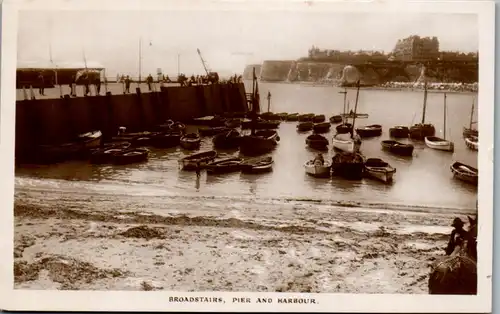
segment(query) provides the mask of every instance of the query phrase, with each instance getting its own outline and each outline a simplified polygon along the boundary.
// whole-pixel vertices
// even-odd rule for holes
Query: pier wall
[[[94,130],[101,130],[105,137],[114,135],[120,126],[126,126],[128,131],[139,131],[146,130],[169,119],[177,121],[188,122],[194,118],[226,112],[240,112],[247,110],[244,84],[220,84],[184,87],[162,87],[161,91],[143,93],[139,92],[128,94],[109,94],[104,96],[68,97],[53,99],[20,100],[16,101],[16,151],[24,151],[28,148],[40,144],[48,144],[63,143],[69,141],[77,135]]]

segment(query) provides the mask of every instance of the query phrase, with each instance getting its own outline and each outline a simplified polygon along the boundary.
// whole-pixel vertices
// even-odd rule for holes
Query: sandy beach
[[[67,194],[29,189],[17,189],[15,204],[15,246],[14,257],[15,289],[113,290],[237,291],[372,293],[427,293],[428,266],[444,253],[450,221],[457,215],[465,219],[466,212],[427,208],[402,208],[372,204],[298,201],[284,200],[280,202],[265,200],[192,197],[145,198],[119,195]]]

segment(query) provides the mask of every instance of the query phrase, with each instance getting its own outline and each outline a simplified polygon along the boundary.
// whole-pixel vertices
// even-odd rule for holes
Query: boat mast
[[[357,85],[357,89],[355,105],[353,118],[352,127],[351,138],[355,137],[354,136],[354,131],[356,115],[358,102],[359,96],[360,86],[360,82],[358,79]]]
[[[343,120],[347,119],[345,118],[346,110],[346,100],[347,94],[347,90],[345,87],[344,91],[339,92],[340,94],[344,94],[343,107],[343,118],[342,116]]]
[[[139,40],[139,71],[139,75],[138,84],[142,83],[141,82],[141,74],[142,68],[141,70],[142,64],[142,37],[140,37]]]
[[[447,109],[446,105],[446,101],[447,97],[446,93],[444,93],[444,107],[443,105],[444,109],[444,125],[443,136],[446,141],[446,107]]]
[[[426,111],[427,99],[427,80],[425,80],[424,83],[424,93],[423,110],[421,124],[424,124],[425,122]]]
[[[474,108],[474,98],[473,98],[471,110],[470,119],[469,129],[472,129],[473,120]]]
[[[180,55],[178,52],[177,57],[177,67],[178,77],[180,74]]]
[[[252,95],[251,99],[252,105],[252,121],[251,126],[252,124],[251,131],[251,135],[254,135],[255,133],[256,115],[257,115],[255,98],[256,80],[255,67],[253,67],[252,89]]]

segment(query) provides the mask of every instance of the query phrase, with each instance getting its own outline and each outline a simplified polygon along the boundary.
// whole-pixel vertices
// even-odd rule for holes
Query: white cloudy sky
[[[241,72],[245,64],[258,63],[264,60],[296,59],[307,55],[307,50],[313,45],[329,49],[349,50],[369,49],[391,51],[398,39],[414,34],[422,36],[438,36],[442,50],[459,50],[469,52],[478,50],[478,30],[477,15],[455,14],[402,14],[332,13],[219,11],[208,14],[203,11],[67,11],[62,14],[52,11],[24,11],[19,13],[18,59],[24,61],[47,61],[49,57],[49,41],[52,47],[53,61],[83,61],[83,50],[87,59],[101,63],[107,68],[109,76],[117,73],[136,74],[138,70],[138,56],[139,38],[142,37],[143,73],[155,73],[157,68],[162,68],[165,73],[177,73],[177,55],[180,54],[180,71],[187,74],[204,72],[195,49],[199,48],[211,69],[221,72]]]

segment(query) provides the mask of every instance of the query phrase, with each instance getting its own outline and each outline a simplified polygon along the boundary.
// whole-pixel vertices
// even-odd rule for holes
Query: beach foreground
[[[95,197],[87,195],[55,197],[45,192],[23,191],[16,192],[14,257],[15,289],[135,290],[303,292],[374,293],[427,293],[427,282],[430,264],[444,254],[450,222],[457,214],[449,211],[377,209],[306,202],[260,202],[256,200],[244,200],[210,199],[181,197],[145,203],[143,198],[138,199],[108,196]],[[257,208],[262,215],[255,215]],[[230,210],[231,205],[239,210]],[[457,215],[464,217],[464,212]]]

